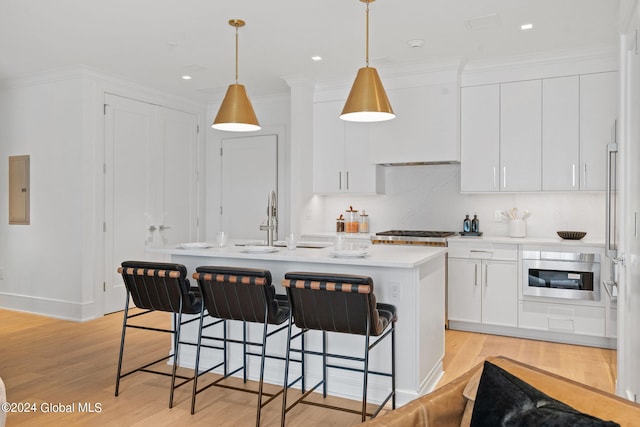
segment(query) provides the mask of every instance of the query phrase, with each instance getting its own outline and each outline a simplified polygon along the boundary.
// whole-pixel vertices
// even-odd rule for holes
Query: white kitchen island
[[[434,388],[443,372],[445,300],[446,248],[374,245],[369,247],[365,258],[338,258],[331,256],[332,248],[299,248],[291,251],[283,247],[272,253],[245,253],[243,247],[230,242],[225,248],[189,249],[148,249],[152,253],[165,256],[167,261],[184,264],[191,275],[198,266],[211,265],[266,269],[270,270],[277,293],[286,293],[280,282],[288,271],[328,272],[371,276],[374,282],[374,291],[378,301],[396,305],[398,313],[396,328],[396,385],[398,405],[402,405]],[[339,370],[329,369],[328,394],[357,400],[361,399],[361,375]],[[329,333],[329,351],[363,356],[364,340],[350,335]],[[382,371],[390,368],[390,341],[384,343],[372,350],[369,369]],[[390,379],[369,375],[369,400],[373,402],[382,400],[390,386]],[[283,363],[277,360],[267,360],[265,381],[276,384],[282,384]],[[306,372],[309,384],[314,384],[321,376],[320,357],[308,356]],[[270,338],[267,349],[269,353],[284,354],[286,346],[286,331]],[[194,366],[195,350],[188,346],[181,350],[180,365],[190,367]],[[308,348],[319,349],[321,332],[309,334]],[[252,357],[249,374],[250,379],[258,379],[258,358]],[[262,332],[258,325],[249,329],[249,340],[260,341]],[[238,348],[230,350],[231,366],[239,366],[241,353]],[[194,327],[183,329],[183,338],[195,338],[198,330]],[[240,337],[239,322],[231,322],[230,333],[236,338]],[[203,355],[204,360],[210,359],[211,364],[221,356],[213,353]],[[292,364],[291,379],[296,372],[298,364]]]

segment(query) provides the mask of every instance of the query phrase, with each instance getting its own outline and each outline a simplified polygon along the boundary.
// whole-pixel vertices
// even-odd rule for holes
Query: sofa
[[[640,426],[640,405],[616,396],[505,357],[491,357],[453,381],[401,407],[366,422],[367,427],[384,426],[392,427],[409,426],[434,426],[441,427],[491,425],[539,425]],[[568,421],[561,417],[582,417],[581,421]],[[524,395],[535,395],[530,405],[521,403],[530,399]],[[517,417],[508,422],[497,418],[502,416]]]

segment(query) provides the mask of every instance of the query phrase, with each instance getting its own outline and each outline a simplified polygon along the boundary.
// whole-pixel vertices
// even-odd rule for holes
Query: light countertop
[[[241,241],[230,240],[224,248],[215,247],[213,243],[211,248],[185,249],[170,247],[148,248],[149,253],[203,257],[266,260],[288,262],[298,262],[368,266],[400,268],[414,268],[430,260],[443,255],[447,252],[447,247],[405,246],[369,245],[366,250],[366,256],[357,258],[344,258],[333,256],[334,247],[314,248],[298,248],[294,250],[290,250],[285,247],[278,247],[277,251],[269,253],[258,253],[248,252],[245,246],[236,246],[236,243],[245,243]]]
[[[517,238],[506,236],[483,236],[478,237],[474,236],[455,236],[447,238],[448,242],[467,242],[471,243],[475,242],[508,244],[523,245],[548,245],[571,246],[579,246],[604,247],[605,243],[603,240],[591,239],[587,236],[580,240],[564,240],[557,236],[543,237],[531,237]]]
[[[447,238],[448,242],[475,242],[526,245],[553,245],[576,246],[604,247],[605,243],[603,239],[593,239],[588,236],[580,240],[564,240],[556,235],[552,235],[543,237],[533,237],[515,238],[507,236],[498,236],[484,235],[479,237],[473,236],[464,236],[457,235]],[[302,238],[311,240],[315,239],[319,240],[330,241],[336,237],[336,232],[315,232],[313,233],[304,233]],[[364,233],[345,233],[343,235],[346,240],[360,241],[361,240],[369,240],[373,237],[375,237],[375,233],[368,234]]]

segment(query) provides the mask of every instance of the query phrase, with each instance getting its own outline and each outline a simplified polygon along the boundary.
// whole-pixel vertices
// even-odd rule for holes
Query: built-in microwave
[[[523,273],[522,290],[523,296],[529,296],[570,299],[596,301],[600,301],[600,254],[594,253],[542,251],[523,250],[522,255],[522,269]]]

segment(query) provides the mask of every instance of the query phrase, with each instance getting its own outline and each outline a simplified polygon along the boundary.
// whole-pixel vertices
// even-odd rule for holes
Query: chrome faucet
[[[267,210],[267,218],[266,225],[264,224],[260,225],[260,230],[267,231],[267,246],[273,246],[274,242],[274,231],[277,231],[277,199],[275,191],[272,190],[268,195]]]

